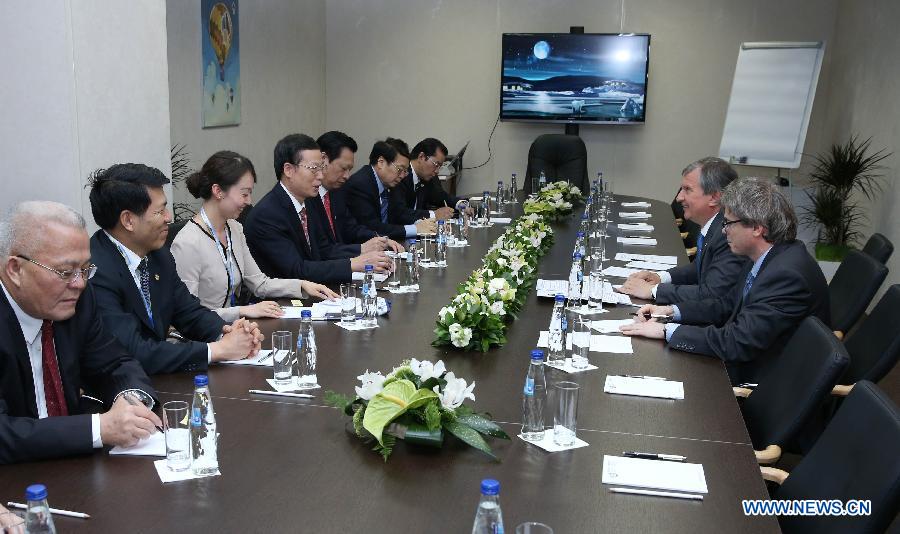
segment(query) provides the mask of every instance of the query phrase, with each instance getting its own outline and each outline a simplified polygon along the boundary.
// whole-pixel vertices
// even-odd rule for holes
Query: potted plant
[[[807,192],[811,205],[804,209],[803,220],[809,227],[818,227],[818,240],[815,248],[817,260],[832,261],[841,261],[852,246],[861,237],[859,229],[865,217],[864,209],[852,197],[854,192],[862,193],[869,201],[881,192],[884,167],[880,162],[892,155],[884,149],[870,153],[871,137],[861,142],[855,134],[845,143],[832,145],[828,152],[814,156],[813,168],[809,175],[813,189]]]

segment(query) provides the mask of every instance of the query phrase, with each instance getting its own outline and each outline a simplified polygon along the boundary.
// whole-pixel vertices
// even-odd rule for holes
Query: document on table
[[[606,376],[604,391],[609,393],[645,397],[671,399],[680,400],[684,400],[684,392],[683,383],[679,381],[672,381],[664,379],[658,379],[654,377],[641,377],[639,378],[613,375]]]
[[[374,273],[374,278],[375,282],[381,282],[385,281],[388,277],[388,273]],[[364,281],[364,273],[360,272],[352,272],[352,281]]]
[[[490,217],[489,221],[492,223],[501,224],[507,224],[511,223],[512,218],[504,217]]]
[[[112,448],[109,452],[110,455],[158,456],[165,458],[166,454],[165,435],[157,431],[150,435],[148,438],[142,439],[136,444],[130,447],[125,447],[117,446]]]
[[[591,334],[589,352],[595,352],[629,354],[633,353],[631,338],[623,336],[612,336]],[[546,348],[549,346],[549,331],[540,331],[537,347]],[[571,336],[567,336],[566,343],[566,350],[572,350],[572,341]]]
[[[614,291],[615,288],[621,287],[621,285],[614,286],[609,282],[604,281],[602,300],[605,303],[613,304],[634,305],[630,298],[630,296],[625,294]],[[584,294],[586,299],[590,291],[590,280],[583,280],[580,296]]]
[[[619,334],[620,332],[619,328],[624,325],[629,324],[633,324],[633,319],[625,319],[621,320],[597,320],[591,321],[590,327],[604,334]]]
[[[638,202],[624,202],[620,204],[623,208],[648,208],[652,205],[648,202],[640,201]]]
[[[617,238],[617,242],[622,244],[629,245],[637,245],[654,246],[657,244],[657,240],[654,238],[632,237],[625,237],[619,236]]]
[[[312,311],[312,307],[283,306],[281,310],[285,313],[280,319],[301,319],[301,312],[304,310],[308,310]]]
[[[536,285],[536,292],[538,297],[549,297],[553,298],[557,294],[561,294],[566,295],[568,292],[568,280],[552,280],[538,279]]]
[[[617,225],[619,229],[631,231],[653,231],[655,226],[645,223],[620,223]]]
[[[668,264],[664,263],[660,263],[648,261],[631,261],[624,266],[627,268],[632,268],[644,270],[657,271],[664,271],[672,268],[675,266]]]
[[[619,217],[623,219],[648,219],[652,216],[649,213],[641,211],[642,212],[619,212]]]
[[[605,268],[602,272],[605,276],[621,277],[626,278],[632,274],[640,271],[640,269],[636,269],[616,266],[610,266]]]
[[[678,261],[676,256],[656,255],[651,255],[627,253],[620,252],[615,255],[615,260],[628,262],[633,261],[642,261],[655,262],[665,264],[670,264],[670,266],[677,265]]]
[[[707,494],[708,491],[702,464],[686,463],[604,455],[602,474],[602,483],[641,488],[676,491]]]
[[[256,356],[239,360],[224,360],[219,362],[220,364],[227,365],[250,366],[258,366],[273,367],[273,360],[271,356],[272,352],[271,350],[260,350]]]

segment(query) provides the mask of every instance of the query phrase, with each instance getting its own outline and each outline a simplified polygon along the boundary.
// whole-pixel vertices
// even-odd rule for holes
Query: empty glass
[[[273,359],[274,381],[280,385],[285,385],[291,383],[293,374],[292,370],[294,358],[292,335],[291,331],[275,331],[272,335],[272,353]]]
[[[163,416],[166,450],[166,465],[172,471],[178,472],[187,470],[191,464],[189,419],[188,414],[190,405],[185,401],[170,401],[163,405]]]
[[[520,524],[516,527],[515,534],[553,534],[552,528],[545,524],[536,522],[526,522]]]
[[[354,284],[350,283],[340,284],[341,306],[341,323],[346,325],[355,323],[356,318],[356,288]]]
[[[391,272],[385,284],[389,287],[396,288],[400,286],[400,281],[398,273],[398,261],[397,254],[392,251],[388,251],[384,253],[391,258]]]
[[[576,435],[578,392],[580,386],[576,382],[562,381],[554,384],[554,389],[556,393],[557,401],[556,410],[554,416],[554,443],[560,446],[570,446],[574,444]]]
[[[570,325],[571,335],[571,366],[575,369],[586,369],[589,363],[588,355],[591,337],[590,321],[582,318],[580,315],[574,318],[574,324]]]

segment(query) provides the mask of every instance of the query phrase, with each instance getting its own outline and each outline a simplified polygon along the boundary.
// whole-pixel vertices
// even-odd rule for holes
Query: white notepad
[[[708,491],[703,466],[698,464],[644,459],[604,455],[602,474],[602,483],[642,488],[677,491],[706,494]]]
[[[260,366],[273,367],[273,359],[271,356],[271,350],[260,350],[255,357],[238,360],[224,360],[218,363],[226,365]]]
[[[654,262],[648,261],[631,261],[624,266],[627,268],[632,268],[644,270],[657,271],[665,271],[670,269],[674,267],[674,265],[663,263]]]
[[[511,223],[512,218],[504,217],[490,217],[490,219],[489,219],[491,223],[502,224],[507,224]]]
[[[617,242],[622,244],[629,245],[635,245],[654,246],[657,244],[657,240],[654,238],[647,238],[625,237],[617,237]]]
[[[654,226],[642,222],[640,223],[620,223],[617,225],[619,229],[623,230],[634,231],[654,231]]]
[[[638,202],[624,202],[620,204],[623,208],[627,207],[628,208],[647,208],[651,206],[649,202],[640,201]]]
[[[554,280],[542,279],[538,279],[536,283],[536,292],[538,297],[548,297],[553,298],[557,294],[561,294],[566,295],[568,292],[568,281],[556,279]]]
[[[633,353],[631,338],[623,336],[612,336],[592,334],[591,337],[589,351],[594,352],[629,354]],[[537,343],[537,347],[546,348],[549,346],[549,331],[541,331]],[[571,339],[566,339],[566,349],[571,351],[572,347]]]
[[[165,458],[166,454],[165,435],[160,432],[155,432],[147,438],[140,440],[138,443],[130,447],[125,447],[117,446],[112,448],[109,452],[110,455],[156,456]]]
[[[623,267],[614,266],[610,266],[605,268],[602,272],[604,275],[609,276],[626,278],[632,274],[640,271],[640,269],[636,269]]]
[[[624,261],[628,262],[633,261],[644,261],[655,262],[665,264],[669,264],[671,266],[677,265],[677,256],[639,254],[618,252],[615,256],[615,259],[619,261]]]
[[[638,378],[612,375],[608,375],[605,382],[604,391],[607,393],[646,397],[671,399],[680,400],[684,400],[684,392],[683,383],[679,381],[662,380],[651,378]]]
[[[598,331],[603,334],[616,334],[620,333],[619,327],[628,324],[633,324],[633,319],[624,319],[622,320],[596,320],[592,321],[590,327],[593,329]]]
[[[619,217],[625,219],[648,219],[652,215],[646,212],[640,211],[638,212],[619,212]]]

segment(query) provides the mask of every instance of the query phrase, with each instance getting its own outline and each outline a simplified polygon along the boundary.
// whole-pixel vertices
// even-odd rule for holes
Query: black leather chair
[[[841,339],[858,320],[863,314],[886,277],[889,270],[881,263],[870,256],[859,251],[851,250],[842,261],[829,285],[829,291],[832,325],[833,329]]]
[[[893,244],[883,235],[879,233],[874,233],[866,242],[862,250],[865,253],[871,256],[883,264],[886,264],[893,252],[894,248]]]
[[[776,499],[795,500],[818,499],[847,501],[851,499],[871,500],[871,516],[780,516],[779,521],[782,531],[788,534],[799,533],[884,533],[897,514],[900,498],[900,411],[872,382],[862,381],[857,384],[812,450],[805,456],[791,473],[769,467],[761,467],[764,479],[781,484],[772,495]]]
[[[759,463],[764,464],[774,463],[780,458],[782,450],[821,408],[849,361],[845,347],[818,318],[811,316],[803,320],[778,357],[773,360],[755,389],[735,388],[735,395],[744,398],[741,408]]]
[[[562,180],[567,180],[580,188],[582,192],[586,194],[589,188],[589,181],[587,169],[587,152],[584,142],[579,136],[560,134],[544,134],[536,138],[529,149],[525,183],[523,188],[527,194],[532,192],[532,177],[539,176],[543,170],[548,182]]]
[[[685,219],[683,206],[677,200],[678,191],[670,205],[687,253],[691,260],[696,256],[696,251],[697,239],[702,228],[695,222]]]
[[[864,380],[876,383],[888,374],[900,358],[900,284],[894,284],[887,290],[873,310],[853,332],[845,339],[845,346],[850,357],[850,364],[835,388],[836,395],[846,396],[855,383]]]
[[[166,238],[165,247],[170,247],[177,235],[189,220],[188,218],[184,220],[176,221],[169,224],[169,231]]]

